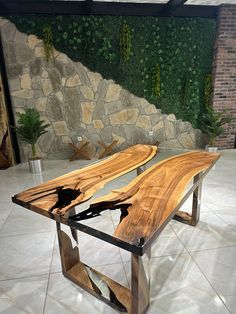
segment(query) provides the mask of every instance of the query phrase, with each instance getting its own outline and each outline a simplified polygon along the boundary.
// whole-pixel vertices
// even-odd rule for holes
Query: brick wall
[[[226,108],[229,109],[231,116],[233,119],[229,127],[227,127],[225,133],[218,138],[218,146],[221,148],[234,148],[235,144],[236,124],[236,5],[222,5],[219,9],[218,22],[217,39],[216,37],[213,70],[213,105],[216,110],[221,111]]]

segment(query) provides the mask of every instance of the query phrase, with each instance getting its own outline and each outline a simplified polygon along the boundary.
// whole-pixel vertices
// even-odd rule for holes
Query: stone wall
[[[218,139],[218,146],[222,148],[234,148],[235,143],[236,125],[236,5],[222,5],[219,10],[218,21],[218,29],[215,47],[214,62],[214,70],[213,68],[214,78],[213,103],[214,108],[218,111],[221,111],[225,109],[229,109],[230,114],[233,120],[229,128],[227,128],[225,133]]]
[[[28,36],[19,32],[11,22],[1,19],[0,25],[12,101],[15,114],[22,111],[25,106],[37,109],[46,122],[50,124],[49,132],[41,137],[37,146],[38,153],[45,158],[67,158],[71,153],[68,143],[77,141],[78,136],[90,141],[91,154],[95,155],[98,139],[108,143],[118,139],[118,150],[136,143],[153,143],[160,140],[160,148],[194,148],[200,145],[201,131],[193,129],[190,123],[177,120],[173,114],[168,115],[164,114],[153,105],[142,98],[137,97],[110,80],[103,79],[99,73],[94,73],[90,71],[80,63],[71,61],[67,56],[55,50],[53,60],[46,62],[44,51],[43,42],[33,35]],[[28,146],[22,143],[21,148],[22,160],[26,159],[29,152]],[[153,136],[149,135],[152,130]]]

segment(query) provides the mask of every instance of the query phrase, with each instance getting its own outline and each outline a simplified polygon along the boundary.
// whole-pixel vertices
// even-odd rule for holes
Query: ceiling
[[[212,5],[229,4],[236,4],[236,0],[187,0],[185,4],[188,5]],[[114,2],[133,3],[158,3],[163,4],[168,2],[168,0],[128,0],[92,0],[95,2]],[[75,0],[73,1],[77,1],[79,0]]]
[[[212,5],[229,4],[236,4],[236,0],[188,0],[186,4],[197,5]]]
[[[81,14],[79,15],[88,14],[100,15],[145,16],[163,16],[190,17],[216,18],[218,13],[219,5],[224,4],[232,4],[236,5],[236,0],[37,0],[0,0],[0,11],[2,15],[13,14]]]

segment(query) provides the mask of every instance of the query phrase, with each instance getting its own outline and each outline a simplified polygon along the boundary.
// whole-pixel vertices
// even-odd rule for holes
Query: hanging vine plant
[[[152,86],[153,84],[152,89],[153,95],[157,97],[160,97],[161,93],[161,84],[160,69],[160,65],[158,64],[156,64],[153,69],[152,78]]]
[[[211,101],[212,87],[212,74],[208,74],[207,76],[206,74],[205,81],[204,96],[205,108],[206,108],[210,105]]]
[[[181,110],[183,114],[183,118],[187,119],[186,118],[187,115],[188,117],[190,106],[190,97],[191,99],[190,88],[191,81],[189,78],[189,73],[185,73],[183,79],[180,94],[181,106],[182,106]]]
[[[120,49],[122,58],[126,61],[127,61],[130,59],[132,46],[131,39],[131,29],[129,25],[125,22],[122,26],[121,28],[120,35]]]
[[[43,40],[45,56],[48,63],[49,61],[49,60],[53,59],[53,39],[51,25],[48,24],[43,27]]]

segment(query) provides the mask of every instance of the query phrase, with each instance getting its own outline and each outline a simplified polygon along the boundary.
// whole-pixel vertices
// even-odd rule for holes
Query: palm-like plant
[[[36,150],[35,145],[37,142],[40,136],[47,132],[46,128],[50,125],[48,123],[47,125],[44,121],[40,120],[40,116],[38,111],[34,109],[30,108],[26,108],[24,113],[18,113],[18,124],[19,125],[14,128],[15,130],[19,135],[22,140],[30,144],[31,146],[32,154],[32,158],[36,158]]]
[[[207,106],[206,108],[206,112],[203,116],[203,121],[202,119],[203,125],[203,132],[208,135],[209,139],[209,146],[214,146],[215,141],[217,136],[219,136],[224,133],[225,129],[222,127],[226,124],[230,123],[231,119],[231,117],[227,114],[227,110],[220,112],[215,111],[213,107],[211,106]]]

